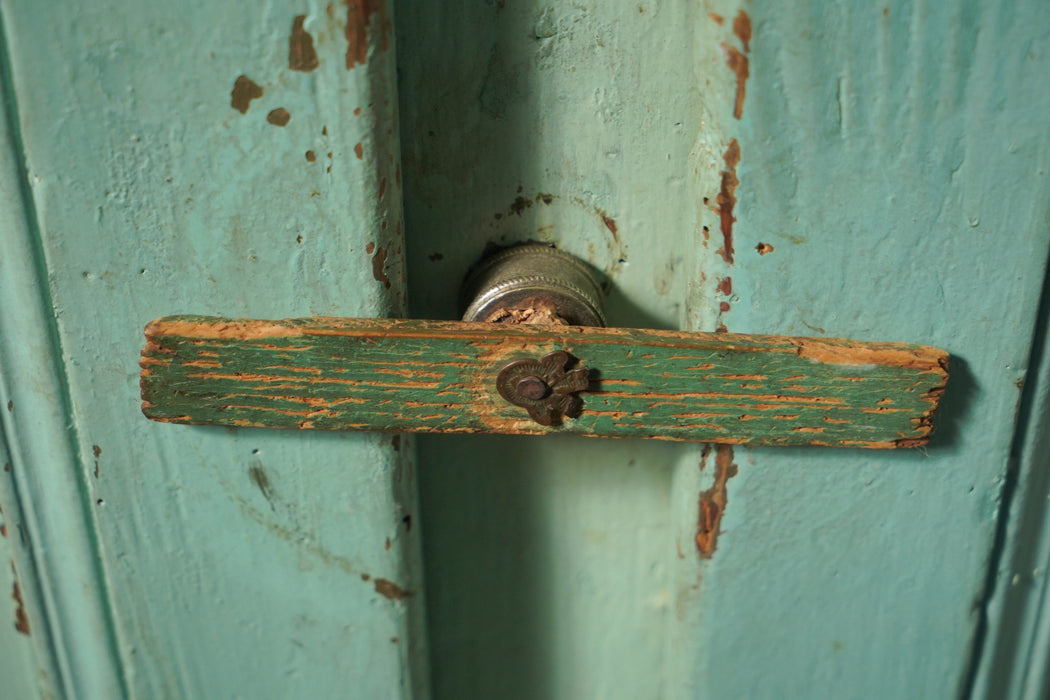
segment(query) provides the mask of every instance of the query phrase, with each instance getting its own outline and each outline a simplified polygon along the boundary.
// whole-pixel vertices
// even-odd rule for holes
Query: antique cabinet
[[[6,698],[428,697],[489,698],[1038,697],[1045,692],[1046,462],[1044,270],[1048,252],[1050,11],[1042,2],[777,2],[415,0],[144,2],[0,0],[0,252],[1,542],[0,670]],[[951,375],[933,442],[919,449],[753,448],[551,436],[406,436],[174,426],[148,422],[139,412],[139,351],[146,322],[174,312],[271,319],[315,315],[456,318],[459,282],[486,249],[525,240],[548,241],[586,260],[606,276],[610,326],[910,341],[949,350]]]

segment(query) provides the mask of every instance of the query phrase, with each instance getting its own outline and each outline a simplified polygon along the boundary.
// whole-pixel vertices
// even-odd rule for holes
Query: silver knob
[[[500,323],[548,323],[585,326],[605,326],[600,284],[588,266],[573,256],[545,244],[529,243],[502,250],[483,260],[468,276],[463,287],[463,304],[466,308],[461,320]]]

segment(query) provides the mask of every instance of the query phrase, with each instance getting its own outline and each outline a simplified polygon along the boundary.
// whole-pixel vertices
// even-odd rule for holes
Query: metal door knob
[[[525,244],[504,249],[486,258],[469,275],[463,286],[463,321],[500,323],[545,322],[584,326],[605,326],[601,287],[591,270],[580,260],[551,246],[539,244]]]

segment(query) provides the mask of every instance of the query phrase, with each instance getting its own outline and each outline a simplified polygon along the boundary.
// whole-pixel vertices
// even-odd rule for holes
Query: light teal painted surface
[[[160,5],[118,0],[58,3],[0,2],[11,84],[5,86],[5,107],[19,121],[14,143],[4,142],[5,187],[22,179],[18,157],[23,145],[30,189],[26,220],[3,214],[4,259],[3,376],[15,409],[3,422],[8,441],[20,446],[14,473],[19,499],[36,508],[41,578],[56,589],[46,604],[60,636],[61,687],[68,697],[341,697],[409,697],[427,685],[421,634],[422,594],[394,601],[379,578],[419,592],[418,527],[406,527],[415,505],[415,471],[404,441],[399,452],[389,436],[284,434],[165,426],[146,422],[138,408],[138,354],[143,324],[174,310],[248,316],[327,314],[358,316],[396,314],[404,304],[393,43],[372,55],[367,66],[346,70],[345,9],[326,14],[324,4],[197,2]],[[306,14],[321,66],[310,74],[288,70],[289,32],[299,14]],[[48,344],[48,322],[14,313],[39,293],[53,307],[59,348]],[[231,88],[242,73],[262,86],[264,94],[243,114],[231,108]],[[292,115],[284,128],[267,123],[267,112],[282,106]],[[378,267],[391,284],[375,279],[370,243],[387,254]],[[31,253],[38,245],[44,259],[35,281]],[[89,640],[93,623],[114,640]],[[60,362],[59,373],[46,376],[52,351]],[[51,557],[70,552],[84,561],[55,562]],[[84,539],[62,541],[59,527]],[[25,372],[40,367],[42,382]]]
[[[986,592],[987,629],[974,670],[975,697],[1005,697],[1038,700],[1050,695],[1050,628],[1045,617],[1050,611],[1050,470],[1050,347],[1047,336],[1050,305],[1045,282],[1044,294],[1037,320],[1037,334],[1020,407],[1022,427],[1014,443],[1003,501],[1011,517],[996,524],[1000,547],[989,574]]]
[[[0,624],[0,676],[3,680],[5,694],[13,698],[43,698],[54,697],[52,689],[54,655],[48,645],[49,635],[40,613],[38,579],[30,558],[29,543],[23,518],[16,497],[9,468],[11,461],[6,446],[5,434],[0,427],[0,505],[0,599],[10,613],[3,616],[4,624]]]
[[[692,2],[485,3],[458,1],[400,3],[398,13],[399,63],[410,310],[413,317],[456,318],[456,292],[462,276],[487,246],[531,239],[553,241],[608,274],[614,286],[605,306],[611,326],[715,330],[718,305],[714,292],[723,269],[714,244],[705,249],[701,226],[716,219],[703,207],[699,193],[716,194],[733,87],[717,44],[732,33],[707,19],[706,8]],[[699,449],[622,442],[440,436],[419,439],[432,679],[436,698],[593,698],[690,697],[684,682],[696,673],[696,659],[688,656],[698,631],[690,621],[695,583]]]
[[[52,689],[68,697],[116,695],[123,691],[104,587],[99,584],[100,572],[82,484],[72,457],[76,447],[68,425],[70,415],[51,307],[46,292],[36,213],[30,202],[26,167],[6,43],[0,40],[0,75],[3,101],[0,125],[0,199],[4,216],[0,247],[0,298],[6,300],[0,318],[0,397],[4,460],[2,504],[28,550],[22,557],[14,546],[11,560],[25,589],[22,600],[40,666],[49,678],[40,690]],[[6,22],[0,22],[0,39],[6,38]],[[19,612],[17,602],[12,614],[17,629]]]
[[[1047,257],[1050,152],[1044,123],[1050,97],[1043,88],[1050,63],[1050,10],[1040,2],[890,4],[888,8],[816,4],[792,11],[772,2],[756,2],[748,101],[741,127],[739,250],[750,251],[760,240],[776,245],[776,251],[738,266],[743,301],[733,329],[796,332],[816,326],[830,334],[931,343],[956,356],[940,433],[928,450],[873,459],[864,454],[752,451],[733,485],[721,553],[703,572],[697,678],[716,696],[762,696],[830,693],[860,697],[951,697],[963,692],[982,594],[1035,314]],[[730,668],[745,655],[762,666],[762,674],[734,674]],[[752,624],[740,624],[744,608]]]
[[[0,345],[4,395],[16,401],[2,423],[14,466],[11,484],[33,537],[30,610],[55,641],[12,639],[16,655],[48,666],[57,694],[149,697],[426,696],[421,603],[429,603],[430,665],[436,697],[955,697],[964,692],[1037,301],[1047,252],[1047,11],[1038,3],[751,3],[750,77],[741,121],[732,117],[736,80],[726,65],[726,47],[746,48],[732,28],[736,5],[679,0],[612,3],[403,2],[397,20],[410,305],[415,316],[454,318],[458,280],[488,243],[549,239],[607,271],[614,284],[607,306],[612,325],[851,337],[929,343],[958,355],[940,438],[926,452],[737,449],[718,546],[708,561],[696,554],[698,498],[714,481],[696,449],[667,444],[473,436],[420,439],[422,514],[416,508],[412,439],[395,452],[390,438],[153,426],[138,414],[137,355],[142,324],[175,311],[253,317],[390,315],[402,311],[392,53],[346,72],[341,8],[233,1],[168,6],[101,0],[78,6],[3,0],[5,109],[22,129],[3,152]],[[716,204],[731,138],[741,147],[734,265],[724,260]],[[322,64],[313,74],[287,70],[288,31],[304,12]],[[242,73],[265,88],[244,116],[229,107],[229,90]],[[368,242],[384,249],[390,289],[375,279]],[[375,576],[417,592],[399,603],[377,592]],[[20,198],[19,146],[24,147],[32,196]],[[283,105],[293,116],[284,128],[265,123],[266,112]],[[414,553],[425,537],[426,595]],[[41,310],[53,303],[58,349]]]
[[[727,3],[414,3],[398,10],[410,300],[416,316],[452,318],[457,275],[491,243],[536,238],[555,241],[609,273],[616,286],[608,305],[610,324],[712,329],[721,320],[731,331],[839,336],[930,343],[959,356],[939,439],[928,450],[882,456],[841,451],[738,449],[717,551],[705,562],[696,555],[697,495],[713,484],[696,451],[510,439],[430,438],[420,441],[433,679],[437,697],[955,697],[963,693],[996,519],[1047,249],[1046,12],[1040,3],[748,3],[754,29],[742,119],[732,119],[736,80],[726,64],[727,47],[746,48],[731,26],[739,8]],[[741,145],[734,266],[719,257],[719,220],[702,201],[716,202],[730,139]],[[617,221],[616,242],[598,210]],[[731,274],[732,294],[715,290]]]

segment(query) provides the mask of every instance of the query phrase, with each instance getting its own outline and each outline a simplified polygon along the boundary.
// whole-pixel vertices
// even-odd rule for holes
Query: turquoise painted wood
[[[1037,335],[1019,409],[1022,415],[1003,498],[1011,516],[997,523],[998,550],[989,572],[985,591],[986,633],[979,642],[979,653],[971,670],[976,697],[1045,698],[1050,692],[1050,670],[1046,663],[1050,649],[1050,629],[1043,614],[1050,608],[1050,498],[1050,470],[1046,461],[1050,451],[1050,359],[1046,333],[1050,312],[1044,282],[1044,295],[1037,320]]]
[[[556,242],[611,275],[614,286],[607,305],[611,324],[903,340],[939,345],[959,357],[940,435],[927,451],[889,456],[814,450],[737,449],[719,471],[714,454],[656,445],[609,446],[499,438],[428,437],[419,441],[432,673],[436,697],[957,697],[967,693],[994,537],[1046,254],[1046,11],[1041,3],[597,2],[527,4],[403,2],[398,14],[410,309],[414,317],[453,318],[457,274],[489,244],[534,239]],[[721,503],[717,549],[705,560],[695,545],[704,504]]]
[[[0,473],[1,557],[14,559],[21,602],[0,596],[0,670],[11,697],[358,697],[515,698],[1032,697],[1045,681],[1025,673],[1046,641],[1035,618],[1046,576],[1020,533],[1039,532],[1041,376],[1016,415],[1027,366],[1047,256],[1048,11],[1038,0],[865,3],[666,0],[561,3],[441,2],[364,3],[59,1],[0,0],[0,212],[0,450],[12,471]],[[139,415],[137,361],[143,324],[173,312],[270,319],[314,315],[455,318],[458,282],[487,246],[531,239],[555,242],[609,275],[608,320],[615,326],[904,341],[946,348],[955,359],[938,435],[925,451],[884,452],[699,446],[552,436],[371,436],[155,425]],[[0,586],[13,592],[14,576],[0,559]]]
[[[34,695],[91,698],[425,696],[426,681],[414,466],[409,442],[378,435],[296,435],[166,426],[145,421],[138,408],[138,354],[143,324],[176,308],[204,313],[381,316],[399,313],[404,303],[394,50],[390,14],[379,4],[330,8],[321,3],[190,2],[157,6],[124,0],[47,3],[2,0],[4,140],[0,141],[0,295],[0,365],[5,443],[12,457],[11,489],[0,491],[5,514],[14,499],[25,506],[26,530],[43,594],[25,600],[38,662],[23,670],[55,669]],[[16,609],[5,592],[0,623],[7,629]]]
[[[645,438],[778,446],[809,445],[887,449],[926,445],[947,376],[948,355],[938,349],[908,344],[862,343],[842,340],[540,325],[501,326],[497,324],[411,320],[316,318],[276,321],[174,315],[147,324],[142,359],[142,412],[151,419],[179,424],[298,429],[455,433],[491,432],[546,435],[563,432],[593,437]],[[541,425],[523,408],[505,399],[497,387],[507,365],[560,352],[580,364],[579,410],[574,415]]]
[[[0,465],[5,469],[0,476],[0,561],[4,564],[0,571],[0,593],[4,601],[9,603],[12,614],[4,617],[7,624],[0,625],[0,678],[4,679],[5,693],[14,698],[29,698],[53,694],[55,679],[52,650],[49,646],[49,636],[43,619],[38,587],[39,579],[31,558],[27,540],[24,536],[25,523],[16,499],[10,471],[10,457],[4,446],[7,439],[0,439]],[[0,438],[6,438],[5,434],[0,429]]]

